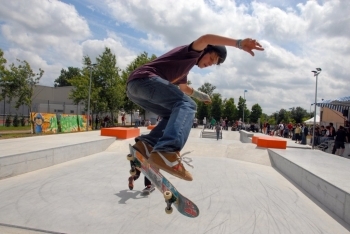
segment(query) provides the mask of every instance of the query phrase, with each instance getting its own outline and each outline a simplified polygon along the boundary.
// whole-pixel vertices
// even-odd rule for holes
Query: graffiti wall
[[[60,120],[61,132],[75,132],[79,131],[78,123],[77,119],[77,115],[61,114],[60,115]]]
[[[31,120],[32,126],[33,131],[34,129],[34,133],[57,133],[58,131],[58,124],[56,114],[44,113],[38,113],[32,112],[31,114],[32,122]]]
[[[86,131],[87,121],[87,117],[84,115],[55,114],[47,113],[39,113],[31,112],[31,118],[32,128],[36,134],[43,133],[71,132]],[[89,130],[92,130],[90,125]]]

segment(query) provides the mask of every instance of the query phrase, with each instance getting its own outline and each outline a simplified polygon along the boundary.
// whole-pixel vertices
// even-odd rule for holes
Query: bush
[[[5,125],[6,127],[10,127],[11,123],[12,123],[11,118],[12,117],[8,115],[6,116]]]
[[[22,115],[20,120],[21,126],[25,126],[26,121],[23,115]]]
[[[20,121],[17,114],[14,116],[13,123],[13,125],[14,127],[18,127],[20,123]]]

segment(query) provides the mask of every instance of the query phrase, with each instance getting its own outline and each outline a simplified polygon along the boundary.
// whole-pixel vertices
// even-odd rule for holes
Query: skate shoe
[[[192,175],[185,169],[183,163],[182,165],[182,161],[186,163],[188,165],[192,167],[187,161],[183,160],[183,159],[180,154],[179,151],[173,152],[161,152],[157,151],[151,153],[149,158],[148,161],[151,165],[155,167],[165,171],[184,180],[191,181],[193,180]]]
[[[144,194],[149,195],[153,190],[154,192],[155,188],[153,185],[149,185],[147,186],[142,190],[142,194]]]
[[[148,159],[151,152],[152,152],[153,148],[152,146],[151,146],[147,143],[140,140],[136,142],[133,146],[133,148],[134,148],[138,151],[145,157]]]
[[[134,180],[134,176],[130,176],[128,180],[129,182],[129,184],[128,185],[130,190],[133,190],[134,184],[133,186]]]

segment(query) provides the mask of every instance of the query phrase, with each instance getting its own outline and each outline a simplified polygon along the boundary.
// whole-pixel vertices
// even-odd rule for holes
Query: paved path
[[[329,211],[298,188],[270,165],[266,150],[258,149],[239,142],[238,132],[224,132],[224,140],[204,139],[199,138],[200,129],[192,129],[189,140],[182,152],[191,151],[195,169],[189,168],[195,179],[191,182],[180,180],[172,176],[166,175],[183,195],[187,196],[197,204],[201,212],[198,218],[192,219],[182,216],[175,209],[171,216],[164,213],[165,204],[161,193],[155,191],[149,196],[140,196],[143,185],[143,178],[136,181],[134,191],[127,189],[129,164],[126,158],[128,144],[134,140],[115,141],[106,151],[65,163],[6,179],[0,179],[0,233],[43,233],[32,229],[48,230],[45,233],[94,233],[138,233],[142,232],[153,233],[214,233],[325,233],[336,234],[349,233],[350,228]],[[10,228],[1,224],[13,225],[24,228]]]

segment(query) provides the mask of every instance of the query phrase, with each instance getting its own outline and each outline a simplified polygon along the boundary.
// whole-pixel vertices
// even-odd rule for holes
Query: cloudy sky
[[[188,44],[202,35],[207,33],[218,34],[238,39],[248,37],[257,39],[265,48],[265,52],[257,52],[255,57],[235,48],[228,48],[228,57],[223,65],[201,70],[195,67],[188,76],[195,89],[208,82],[217,87],[215,91],[221,93],[224,98],[234,97],[236,104],[239,97],[245,93],[248,108],[257,103],[262,107],[264,113],[270,114],[282,108],[287,109],[300,106],[310,111],[310,104],[314,102],[316,80],[311,71],[318,67],[323,68],[318,80],[318,101],[350,95],[350,0],[267,0],[261,1],[233,0],[81,0],[0,0],[0,47],[4,52],[8,63],[16,62],[16,59],[27,60],[35,71],[41,67],[45,72],[39,84],[52,87],[62,68],[80,67],[84,55],[90,56],[94,60],[107,46],[116,54],[118,66],[123,69],[138,55],[144,51],[159,56],[176,46]]]

